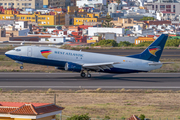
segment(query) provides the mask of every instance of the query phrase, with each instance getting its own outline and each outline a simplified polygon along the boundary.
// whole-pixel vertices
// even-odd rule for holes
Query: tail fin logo
[[[48,54],[49,55],[53,52],[50,50],[41,50],[41,53],[43,57],[48,58]]]
[[[160,46],[153,46],[155,47],[150,47],[149,49],[149,53],[150,53],[155,56],[156,56],[156,52],[162,49],[161,48]]]

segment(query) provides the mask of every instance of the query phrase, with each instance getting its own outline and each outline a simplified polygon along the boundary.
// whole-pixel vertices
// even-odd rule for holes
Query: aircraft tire
[[[20,69],[23,69],[25,67],[21,66],[20,65]]]
[[[86,75],[83,71],[81,74],[81,78],[82,76],[84,78]]]
[[[91,78],[91,74],[88,74],[87,77],[90,78]]]

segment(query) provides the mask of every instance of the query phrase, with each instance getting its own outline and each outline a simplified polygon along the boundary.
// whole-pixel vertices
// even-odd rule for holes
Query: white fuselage
[[[65,64],[65,63],[70,62],[78,64],[102,63],[109,62],[119,62],[119,64],[114,64],[113,67],[115,68],[110,71],[106,71],[104,72],[117,73],[124,73],[139,72],[143,71],[145,72],[160,68],[162,65],[163,64],[151,65],[148,64],[153,62],[151,61],[134,58],[122,56],[109,55],[96,53],[85,52],[81,51],[69,50],[53,48],[48,47],[28,46],[21,46],[23,47],[18,47],[14,49],[16,50],[11,50],[5,53],[6,55],[7,56],[16,61],[27,63],[38,64],[52,66],[64,68]],[[42,50],[49,50],[51,51],[47,57],[47,58],[43,56]]]

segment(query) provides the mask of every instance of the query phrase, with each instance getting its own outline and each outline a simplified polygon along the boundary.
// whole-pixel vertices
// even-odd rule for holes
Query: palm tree
[[[102,24],[103,27],[113,27],[114,25],[114,23],[110,22],[112,20],[109,14],[108,16],[107,14],[106,19]]]
[[[117,4],[118,2],[118,7],[121,2],[121,0],[116,0]]]

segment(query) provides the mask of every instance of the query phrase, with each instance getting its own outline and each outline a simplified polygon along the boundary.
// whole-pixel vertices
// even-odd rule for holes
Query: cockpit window
[[[21,49],[15,49],[15,51],[21,51]]]

